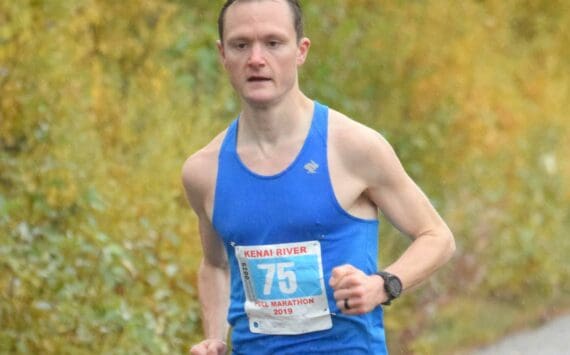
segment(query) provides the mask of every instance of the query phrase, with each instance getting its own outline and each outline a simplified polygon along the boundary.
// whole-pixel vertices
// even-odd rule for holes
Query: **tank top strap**
[[[327,140],[328,118],[328,107],[322,104],[317,101],[314,101],[314,110],[313,119],[314,121],[312,126],[316,133],[319,135],[326,147]]]
[[[238,125],[239,117],[234,119],[228,127],[224,138],[221,146],[220,153],[221,154],[225,152],[227,153],[231,153],[236,151],[237,143],[236,145],[237,139],[237,129]]]

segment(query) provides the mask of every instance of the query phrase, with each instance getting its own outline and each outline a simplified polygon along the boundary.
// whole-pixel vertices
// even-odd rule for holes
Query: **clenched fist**
[[[345,314],[357,315],[367,313],[371,311],[378,305],[387,300],[387,296],[384,290],[382,278],[376,275],[367,275],[363,272],[352,265],[347,264],[333,268],[329,284],[334,289],[334,296],[338,308]]]

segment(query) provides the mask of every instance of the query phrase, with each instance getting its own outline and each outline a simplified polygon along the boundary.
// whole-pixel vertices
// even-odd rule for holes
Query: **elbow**
[[[439,266],[442,266],[451,260],[454,255],[456,251],[456,246],[455,239],[451,231],[445,222],[441,221],[443,222],[436,228],[434,228],[432,236],[434,237],[434,247],[438,256],[437,257]]]
[[[456,251],[456,246],[455,239],[452,232],[451,232],[447,226],[446,225],[444,234],[445,238],[444,247],[445,262],[447,262],[452,258]]]

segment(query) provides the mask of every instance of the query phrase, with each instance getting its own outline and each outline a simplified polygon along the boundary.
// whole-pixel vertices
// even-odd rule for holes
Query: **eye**
[[[231,47],[238,50],[242,50],[246,49],[248,45],[247,42],[243,41],[235,41],[230,43]]]
[[[280,44],[280,42],[276,40],[271,40],[268,42],[268,46],[271,48],[277,48]]]

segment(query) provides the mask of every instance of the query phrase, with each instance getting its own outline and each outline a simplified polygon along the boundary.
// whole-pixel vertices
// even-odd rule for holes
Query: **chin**
[[[258,107],[262,107],[267,106],[276,101],[277,97],[274,95],[253,95],[249,96],[245,96],[243,97],[244,101],[248,103],[251,106]]]

